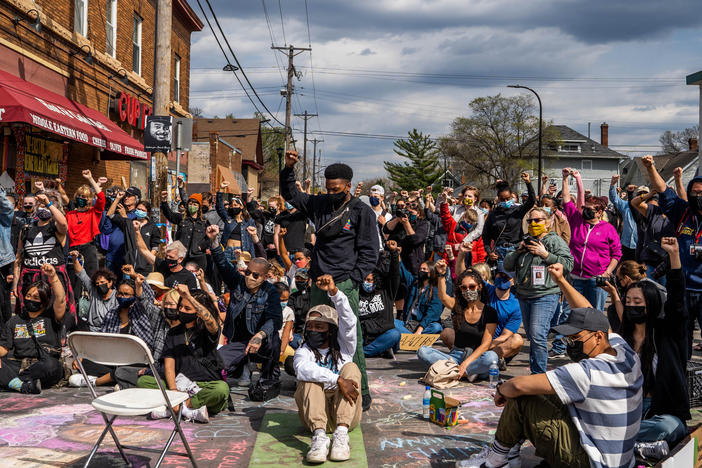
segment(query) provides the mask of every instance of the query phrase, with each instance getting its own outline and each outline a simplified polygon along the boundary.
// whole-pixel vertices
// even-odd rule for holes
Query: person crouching
[[[318,277],[316,284],[319,289],[327,292],[334,306],[320,305],[311,308],[307,314],[303,345],[295,351],[294,366],[298,382],[295,398],[300,419],[314,433],[306,460],[311,463],[324,463],[328,458],[333,461],[344,461],[350,458],[348,431],[354,429],[360,422],[362,411],[359,396],[361,374],[357,365],[352,362],[356,346],[356,317],[345,294],[338,289],[330,274]],[[332,443],[325,434],[334,430]]]

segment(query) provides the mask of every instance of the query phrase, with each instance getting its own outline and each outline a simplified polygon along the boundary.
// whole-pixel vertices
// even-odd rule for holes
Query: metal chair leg
[[[89,464],[96,453],[104,438],[107,433],[111,428],[111,424],[114,419],[108,421],[105,417],[106,421],[106,426],[96,443],[93,447],[89,456],[85,463],[84,468],[88,468]]]
[[[132,465],[128,458],[127,457],[122,446],[117,437],[112,426],[112,422],[116,419],[116,415],[110,423],[109,430],[110,433],[116,446],[125,462],[127,466],[131,467]]]
[[[177,430],[183,444],[194,468],[197,468],[197,464],[189,446],[189,445],[180,425],[180,422],[182,414],[182,406],[181,406],[177,421],[174,421],[176,426],[176,430]]]

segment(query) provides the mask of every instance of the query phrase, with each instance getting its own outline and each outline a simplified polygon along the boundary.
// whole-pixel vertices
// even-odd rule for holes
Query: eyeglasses
[[[466,291],[469,290],[474,291],[478,289],[478,285],[476,284],[472,285],[461,285],[460,288],[462,291]]]
[[[252,276],[254,280],[255,280],[259,279],[262,275],[256,272],[252,272],[251,270],[247,269],[244,273],[246,277],[251,276]]]
[[[563,337],[562,336],[561,341],[568,346],[572,346],[577,342],[581,340],[577,339],[574,339],[570,337]],[[582,341],[583,344],[587,342],[591,338],[595,335],[596,332],[592,332],[586,339]],[[584,337],[580,337],[578,338],[582,338]]]
[[[537,223],[543,222],[547,219],[545,218],[531,218],[527,219],[528,224]]]

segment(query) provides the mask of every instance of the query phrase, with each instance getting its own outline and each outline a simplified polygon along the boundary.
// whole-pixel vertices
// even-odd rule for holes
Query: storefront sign
[[[55,177],[59,175],[59,164],[63,158],[63,143],[49,140],[35,136],[31,134],[26,134],[26,144],[24,160],[24,171],[29,174],[49,177]]]
[[[132,96],[128,93],[122,91],[118,93],[117,98],[114,102],[115,107],[115,111],[120,121],[128,123],[131,126],[144,131],[146,117],[152,115],[153,111],[151,107],[146,104],[140,103],[137,97]]]

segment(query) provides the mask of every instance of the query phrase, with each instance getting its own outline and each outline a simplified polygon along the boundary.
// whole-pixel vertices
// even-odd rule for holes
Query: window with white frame
[[[87,37],[87,28],[88,6],[88,0],[74,0],[74,31],[82,36]]]
[[[174,64],[174,81],[173,85],[174,93],[174,102],[180,102],[180,81],[181,63],[181,59],[176,53]]]
[[[106,53],[112,57],[116,57],[117,24],[117,0],[107,0],[106,17]]]
[[[142,18],[135,14],[133,24],[133,36],[132,40],[133,44],[132,59],[132,68],[134,72],[140,75],[141,74],[142,56]]]
[[[583,159],[582,161],[581,170],[592,170],[592,160],[590,159]]]
[[[561,147],[561,151],[564,152],[581,152],[581,147],[579,144],[575,143],[564,143]]]

